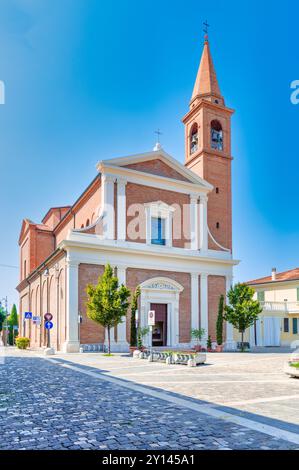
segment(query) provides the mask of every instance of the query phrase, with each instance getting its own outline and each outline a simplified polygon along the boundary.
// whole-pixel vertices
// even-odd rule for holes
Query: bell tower
[[[213,185],[215,189],[209,194],[208,203],[208,226],[212,236],[209,236],[209,248],[220,250],[219,244],[223,248],[232,250],[232,220],[231,187],[231,116],[234,111],[226,106],[218,84],[217,78],[213,63],[207,33],[205,37],[202,55],[189,107],[189,111],[182,120],[185,126],[185,166]]]

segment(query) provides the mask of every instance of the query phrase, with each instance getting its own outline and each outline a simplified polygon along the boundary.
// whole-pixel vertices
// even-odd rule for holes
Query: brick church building
[[[20,253],[20,282],[17,288],[20,296],[20,334],[30,337],[31,347],[43,347],[46,343],[43,315],[51,311],[54,326],[51,332],[51,344],[58,350],[75,353],[81,345],[96,345],[105,343],[105,330],[86,317],[86,285],[97,281],[108,261],[114,268],[120,282],[126,284],[132,291],[140,285],[139,314],[141,326],[146,326],[148,310],[156,310],[155,338],[148,334],[145,343],[173,347],[189,347],[192,341],[190,333],[191,328],[205,328],[205,342],[209,334],[214,341],[219,297],[231,287],[233,266],[237,263],[232,256],[231,158],[231,117],[234,111],[227,107],[219,87],[211,56],[209,43],[206,37],[188,112],[183,118],[185,129],[185,165],[180,163],[168,154],[157,144],[152,152],[102,161],[97,164],[97,175],[73,206],[51,207],[39,224],[27,219],[23,220],[19,239]],[[126,318],[112,333],[112,351],[128,351],[130,332],[130,312]],[[233,347],[233,328],[227,323],[224,332],[227,350]],[[33,315],[33,320],[25,320],[24,313],[30,311]]]

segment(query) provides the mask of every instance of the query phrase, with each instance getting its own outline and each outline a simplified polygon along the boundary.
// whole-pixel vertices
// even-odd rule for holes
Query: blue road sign
[[[26,320],[27,319],[32,319],[32,312],[25,312],[24,316]]]
[[[53,328],[53,322],[49,321],[45,322],[45,328],[48,329],[48,330]]]

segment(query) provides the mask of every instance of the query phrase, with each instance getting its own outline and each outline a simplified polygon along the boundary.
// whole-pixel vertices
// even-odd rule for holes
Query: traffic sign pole
[[[51,321],[53,317],[54,316],[50,313],[46,313],[44,316],[45,322],[46,320],[45,327],[47,330],[47,348],[50,348],[50,330],[53,326],[53,323]]]

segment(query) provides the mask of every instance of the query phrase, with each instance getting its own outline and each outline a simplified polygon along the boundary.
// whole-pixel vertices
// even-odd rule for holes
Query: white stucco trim
[[[144,204],[145,208],[146,220],[146,242],[148,245],[152,245],[152,233],[151,234],[152,228],[151,221],[152,217],[159,217],[165,220],[165,233],[166,245],[160,245],[163,246],[172,247],[172,214],[174,213],[175,209],[167,204],[161,201],[156,201],[154,202]],[[153,245],[155,247],[158,245]]]
[[[192,192],[201,194],[210,192],[213,188],[209,183],[203,184],[196,182],[191,182],[169,178],[164,176],[138,171],[118,166],[108,165],[103,161],[98,169],[103,173],[116,177],[121,176],[126,178],[128,182],[151,187],[162,189],[179,193],[188,194]]]
[[[209,235],[211,239],[216,245],[217,246],[223,250],[227,252],[231,252],[231,250],[227,248],[226,248],[223,246],[218,242],[216,240],[211,233],[210,229],[208,227],[208,235]]]
[[[117,180],[117,239],[120,240],[125,241],[126,237],[127,221],[126,216],[127,212],[126,201],[126,189],[127,179],[119,177]]]
[[[140,284],[141,293],[140,298],[140,305],[141,309],[140,322],[140,327],[147,327],[148,312],[152,303],[160,303],[167,304],[167,346],[172,347],[180,347],[179,338],[179,298],[180,294],[183,290],[183,286],[182,286],[171,278],[163,277],[155,277],[150,279],[149,279]],[[149,333],[144,340],[145,345],[149,347],[152,343],[151,333]]]
[[[67,256],[66,265],[66,341],[62,346],[63,352],[78,352],[80,343],[79,336],[79,325],[78,321],[79,309],[78,297],[79,285],[79,279],[78,270],[79,262],[72,257]]]
[[[131,155],[118,158],[101,161],[97,164],[97,170],[102,171],[103,166],[108,166],[121,167],[126,165],[158,159],[162,160],[169,166],[174,169],[183,176],[188,179],[193,183],[197,184],[209,190],[213,189],[212,185],[197,175],[191,170],[187,168],[182,164],[162,149],[157,150],[159,151],[153,151],[140,154]],[[135,173],[135,170],[129,170]]]
[[[101,187],[102,191],[102,204],[103,210],[102,214],[103,218],[103,238],[106,239],[113,240],[115,237],[114,199],[114,188],[115,176],[107,174],[102,174],[102,183]]]
[[[57,248],[64,249],[71,247],[80,249],[113,251],[117,255],[120,253],[124,253],[127,258],[137,254],[140,258],[140,255],[147,255],[153,258],[160,259],[164,258],[182,259],[185,265],[188,260],[195,263],[207,262],[212,264],[220,264],[233,266],[238,264],[239,260],[233,260],[230,253],[224,252],[222,251],[210,250],[206,253],[202,253],[198,250],[194,250],[182,248],[153,245],[149,245],[142,243],[122,241],[103,239],[99,236],[94,234],[89,234],[74,232],[70,230],[66,239],[60,242]]]

